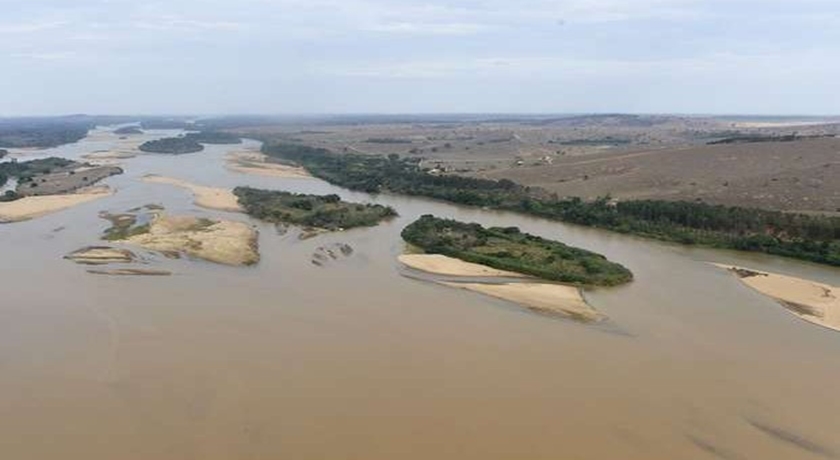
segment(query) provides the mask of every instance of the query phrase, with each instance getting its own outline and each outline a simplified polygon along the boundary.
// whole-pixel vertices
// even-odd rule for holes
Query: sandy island
[[[0,203],[0,223],[18,222],[32,219],[63,210],[88,202],[110,196],[115,192],[108,186],[95,186],[81,189],[74,193],[70,194],[35,196],[29,196],[10,202]]]
[[[210,220],[189,216],[169,216],[160,214],[155,217],[146,233],[131,236],[122,241],[151,250],[172,254],[185,254],[192,257],[227,265],[253,265],[259,261],[258,244],[258,232],[246,224],[239,222]]]
[[[411,268],[438,275],[474,277],[504,277],[523,278],[527,276],[519,273],[500,270],[486,266],[467,262],[454,258],[438,254],[403,254],[398,257],[399,262]]]
[[[142,178],[143,182],[171,185],[189,190],[194,194],[194,203],[198,206],[209,209],[236,212],[242,212],[243,208],[239,204],[238,199],[231,190],[226,189],[203,186],[188,182],[183,180],[156,175],[147,175]]]
[[[714,264],[715,266],[726,269],[735,275],[743,283],[753,289],[776,300],[788,311],[805,320],[824,327],[840,331],[840,288],[808,280],[723,264]]]
[[[230,170],[241,173],[286,178],[310,178],[311,176],[304,168],[286,165],[268,161],[267,155],[257,152],[249,152],[233,152],[225,155],[226,167]]]
[[[399,257],[399,261],[406,266],[436,275],[451,276],[495,278],[522,278],[522,282],[491,283],[461,282],[450,280],[435,282],[450,287],[468,290],[515,303],[537,313],[563,316],[583,322],[598,322],[608,318],[590,306],[583,297],[580,288],[573,286],[540,282],[531,282],[535,279],[519,273],[499,270],[482,265],[462,261],[458,259],[436,254],[404,254]]]

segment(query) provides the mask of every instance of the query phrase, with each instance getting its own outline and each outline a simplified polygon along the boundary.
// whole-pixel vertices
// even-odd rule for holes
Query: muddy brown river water
[[[366,459],[840,459],[840,333],[809,325],[708,262],[727,263],[840,285],[840,270],[770,256],[688,248],[507,213],[464,208],[422,199],[353,193],[314,179],[285,179],[244,175],[224,169],[225,152],[259,146],[250,140],[243,146],[209,146],[205,152],[180,156],[144,155],[122,161],[126,173],[104,182],[118,190],[114,196],[31,221],[0,226],[0,454],[7,459]],[[586,292],[588,301],[611,318],[605,325],[587,325],[538,315],[501,301],[403,276],[395,258],[403,251],[399,230],[423,213],[492,225],[511,226],[605,254],[636,273],[632,285]],[[109,223],[97,217],[100,210],[119,212],[155,202],[174,212],[231,218],[252,223],[260,229],[261,262],[253,268],[235,268],[194,261],[156,259],[154,266],[175,272],[172,277],[112,277],[92,275],[61,256],[95,242]],[[377,202],[394,206],[402,216],[378,227],[325,235],[303,241],[242,215],[199,209],[185,189],[139,181],[144,174],[158,174],[219,187],[245,185],[312,193],[336,193],[349,200]],[[118,144],[116,137],[98,131],[86,141],[36,154],[75,157]],[[354,255],[316,267],[309,259],[319,246],[348,242]]]

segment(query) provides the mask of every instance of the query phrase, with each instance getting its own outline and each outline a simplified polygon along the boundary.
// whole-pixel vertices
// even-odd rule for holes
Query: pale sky
[[[840,84],[840,0],[192,0],[0,0],[0,115],[69,114],[160,114],[418,113],[475,112],[520,113],[619,112],[793,114],[837,114]]]

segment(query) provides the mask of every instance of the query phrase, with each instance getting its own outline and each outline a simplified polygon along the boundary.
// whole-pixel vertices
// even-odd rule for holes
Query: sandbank
[[[840,331],[840,287],[833,286],[804,279],[728,265],[714,264],[715,266],[726,269],[738,277],[741,282],[753,289],[776,300],[788,311],[802,319],[824,327]]]
[[[399,262],[411,268],[438,275],[476,277],[503,277],[526,278],[523,274],[495,269],[487,266],[467,262],[454,258],[438,254],[403,254],[398,257]]]
[[[80,189],[75,193],[69,194],[34,196],[29,196],[13,201],[0,203],[0,223],[18,222],[28,220],[70,208],[80,204],[100,199],[112,195],[114,191],[108,186],[95,186],[87,188]]]
[[[546,314],[566,316],[576,320],[587,322],[596,322],[604,320],[606,316],[600,313],[586,303],[578,287],[555,284],[525,283],[512,283],[496,284],[441,282],[441,284],[451,287],[464,289],[480,293],[519,304],[535,312]]]
[[[148,232],[128,237],[125,242],[163,253],[185,254],[192,257],[227,265],[252,265],[260,261],[257,246],[258,233],[246,223],[227,221],[218,221],[188,216],[169,216],[160,214],[156,216],[149,228]]]
[[[79,264],[94,265],[104,265],[114,263],[128,263],[132,262],[136,259],[136,255],[129,250],[116,248],[105,246],[91,246],[74,251],[63,258]]]
[[[172,274],[172,272],[166,270],[148,269],[126,268],[119,269],[94,269],[88,270],[88,273],[99,275],[120,276],[168,276]]]
[[[141,179],[145,182],[171,185],[189,190],[194,194],[194,203],[198,206],[210,209],[235,212],[242,212],[243,210],[238,201],[238,199],[231,190],[204,186],[199,185],[182,180],[173,178],[156,175],[146,175]]]
[[[241,173],[286,178],[310,178],[311,176],[304,168],[286,165],[268,161],[267,155],[257,152],[249,152],[233,152],[225,155],[226,167],[230,170]]]
[[[137,152],[128,150],[108,150],[110,151],[95,152],[82,155],[82,158],[92,160],[115,160],[135,158],[137,156]]]

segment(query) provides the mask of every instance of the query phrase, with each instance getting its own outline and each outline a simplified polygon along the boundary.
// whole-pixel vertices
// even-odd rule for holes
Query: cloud
[[[471,23],[422,23],[400,22],[377,24],[364,27],[366,31],[393,34],[422,35],[469,35],[476,34],[489,29],[486,25]]]
[[[141,29],[146,29],[160,31],[239,31],[245,28],[244,24],[236,22],[227,21],[207,20],[194,19],[174,16],[164,16],[135,21],[130,22],[132,26]]]
[[[12,53],[8,55],[9,58],[16,59],[25,59],[43,61],[62,61],[74,59],[78,56],[75,52],[70,51],[68,52],[42,52],[20,53]]]
[[[47,21],[45,22],[13,23],[0,24],[0,34],[9,35],[30,34],[60,28],[68,23],[65,21]]]

